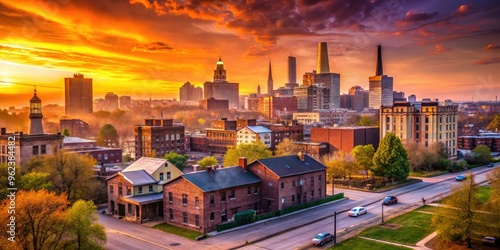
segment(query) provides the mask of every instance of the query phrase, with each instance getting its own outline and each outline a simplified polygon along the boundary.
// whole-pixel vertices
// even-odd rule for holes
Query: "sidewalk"
[[[403,244],[395,243],[381,240],[369,238],[361,236],[356,236],[363,239],[368,240],[374,241],[382,243],[387,244],[398,246],[410,248],[417,250],[432,250],[424,245],[426,243],[435,237],[438,234],[435,232],[422,239],[421,241],[417,242],[415,246],[411,246]]]

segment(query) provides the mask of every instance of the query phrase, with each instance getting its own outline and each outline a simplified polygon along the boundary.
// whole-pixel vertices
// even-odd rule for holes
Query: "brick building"
[[[206,135],[208,142],[207,152],[224,154],[229,147],[236,147],[237,131],[247,126],[256,126],[256,119],[238,119],[229,121],[227,118],[223,118],[220,120],[212,121],[211,128],[206,128]]]
[[[64,137],[63,142],[63,149],[69,152],[75,152],[81,155],[87,154],[96,160],[98,164],[103,164],[118,163],[122,162],[122,148],[116,148],[98,147],[95,140],[91,140],[74,137]]]
[[[346,152],[350,152],[355,146],[360,145],[365,145],[372,144],[376,150],[380,141],[379,128],[377,127],[362,126],[360,127],[340,127],[318,128],[311,128],[311,141],[316,142],[328,142],[329,144],[330,153],[341,150]]]
[[[458,149],[467,150],[474,150],[477,146],[481,145],[485,145],[489,147],[491,152],[500,152],[500,133],[480,133],[479,135],[471,136],[462,136],[458,137],[457,147]]]
[[[195,172],[183,175],[164,186],[164,202],[165,206],[164,213],[165,222],[176,226],[203,233],[211,232],[216,230],[216,226],[229,220],[238,212],[250,209],[258,210],[260,201],[260,186],[261,181],[257,176],[238,167],[214,169],[208,166],[206,171]]]
[[[278,119],[286,118],[287,115],[291,115],[292,113],[297,111],[297,97],[292,96],[290,97],[284,97],[266,96],[259,98],[258,109],[264,116],[264,117],[270,121]]]
[[[177,178],[183,174],[180,170],[171,163],[164,159],[142,157],[122,171],[112,176],[107,178],[108,194],[108,212],[120,218],[139,223],[160,218],[163,218],[163,185]]]
[[[229,111],[229,100],[222,100],[218,99],[211,98],[207,99],[201,100],[200,99],[199,104],[203,110],[212,111]]]
[[[177,125],[173,123],[173,119],[145,119],[145,125],[134,125],[135,141],[135,158],[137,159],[143,156],[151,156],[154,149],[157,156],[161,157],[166,154],[172,151],[178,153],[184,153],[185,150],[184,145],[185,142],[184,137],[184,125]]]
[[[272,124],[265,127],[267,127],[272,131],[271,138],[271,150],[274,150],[279,143],[283,141],[283,139],[288,138],[296,141],[301,140],[303,140],[304,132],[304,126],[300,124],[299,123],[298,125],[296,121],[292,121],[284,124]]]
[[[64,131],[64,128],[68,130],[70,136],[76,137],[85,138],[88,136],[89,126],[85,121],[78,119],[60,119],[60,131]]]

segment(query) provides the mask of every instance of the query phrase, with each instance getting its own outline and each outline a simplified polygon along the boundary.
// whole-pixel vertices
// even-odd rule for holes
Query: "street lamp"
[[[384,211],[383,207],[384,209],[384,204],[382,203],[381,207],[382,205],[382,225],[384,222]]]

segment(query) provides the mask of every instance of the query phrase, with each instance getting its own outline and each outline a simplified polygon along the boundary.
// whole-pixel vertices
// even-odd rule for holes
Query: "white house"
[[[269,148],[271,147],[271,137],[272,131],[265,127],[261,126],[247,126],[237,132],[237,136],[236,141],[237,141],[237,145],[244,144],[250,144],[259,141],[263,143]]]

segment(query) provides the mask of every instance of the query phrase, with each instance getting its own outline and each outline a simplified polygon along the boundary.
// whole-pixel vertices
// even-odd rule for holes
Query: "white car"
[[[355,207],[353,208],[348,212],[348,216],[355,217],[359,216],[360,215],[365,214],[367,213],[367,209],[364,207]]]

